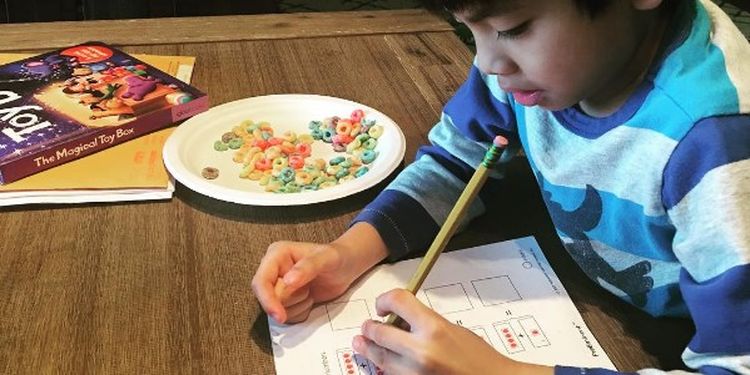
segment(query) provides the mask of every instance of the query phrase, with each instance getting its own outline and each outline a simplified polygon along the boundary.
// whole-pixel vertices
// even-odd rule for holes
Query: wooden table
[[[275,371],[266,320],[250,289],[251,278],[268,244],[275,240],[330,241],[343,231],[357,212],[383,188],[384,183],[368,191],[341,200],[311,206],[278,208],[248,207],[214,201],[180,186],[171,201],[112,204],[29,206],[0,209],[0,373],[19,374],[59,373],[72,374],[154,373],[269,374]],[[311,93],[343,97],[377,108],[399,123],[407,137],[407,163],[412,161],[416,150],[439,115],[443,105],[466,76],[473,55],[455,36],[448,23],[420,10],[213,17],[0,25],[0,52],[38,52],[90,40],[103,40],[133,53],[198,56],[193,83],[209,93],[213,105],[251,96],[281,93]],[[557,241],[527,166],[522,160],[511,165],[510,173],[516,182],[505,187],[504,216],[478,219],[476,225],[450,242],[453,249],[527,235],[535,235],[600,343],[621,370],[632,370],[648,366],[679,367],[679,354],[692,333],[690,324],[681,320],[654,320],[596,287],[579,271]]]

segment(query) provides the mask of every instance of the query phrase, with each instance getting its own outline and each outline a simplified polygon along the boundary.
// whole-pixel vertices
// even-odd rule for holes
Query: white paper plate
[[[313,95],[270,95],[243,99],[219,105],[184,122],[174,131],[165,144],[163,154],[166,169],[181,183],[197,192],[220,200],[242,204],[265,206],[281,206],[310,204],[338,199],[364,190],[376,184],[388,176],[402,161],[405,151],[405,137],[396,123],[384,114],[370,107],[351,101],[332,97]],[[243,120],[268,121],[277,135],[291,129],[299,134],[309,133],[308,123],[312,120],[319,120],[333,116],[348,117],[354,109],[362,109],[367,117],[374,119],[385,129],[376,146],[378,156],[370,166],[370,171],[363,176],[326,189],[295,193],[267,193],[258,182],[240,178],[241,165],[232,161],[232,151],[220,152],[214,150],[213,143]],[[312,157],[328,160],[337,155],[347,155],[333,151],[330,144],[317,140],[313,145]],[[219,168],[219,177],[213,180],[202,178],[201,171],[206,167]]]

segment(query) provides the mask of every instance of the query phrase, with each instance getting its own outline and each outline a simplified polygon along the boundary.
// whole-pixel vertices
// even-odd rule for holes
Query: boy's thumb
[[[308,283],[316,277],[327,267],[332,260],[330,254],[325,251],[319,251],[303,258],[294,265],[283,277],[283,281],[287,288],[296,289]]]

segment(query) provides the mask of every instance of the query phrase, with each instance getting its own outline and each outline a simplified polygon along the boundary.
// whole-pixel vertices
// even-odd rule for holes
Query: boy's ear
[[[652,10],[657,8],[664,1],[660,0],[631,0],[632,3],[634,8],[638,10]]]

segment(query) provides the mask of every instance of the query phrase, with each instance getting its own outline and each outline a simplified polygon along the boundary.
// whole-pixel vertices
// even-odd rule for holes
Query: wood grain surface
[[[252,293],[249,282],[268,244],[276,240],[330,241],[345,229],[353,217],[386,185],[387,180],[368,191],[336,201],[308,206],[275,208],[241,206],[207,198],[180,186],[171,201],[88,205],[26,206],[0,209],[0,374],[274,374],[267,322]],[[209,93],[213,105],[251,96],[284,93],[310,93],[335,96],[357,101],[385,112],[401,126],[408,142],[405,163],[410,163],[447,100],[465,78],[472,59],[470,51],[453,35],[448,24],[424,12],[385,11],[289,16],[242,16],[129,21],[125,23],[61,23],[0,26],[0,49],[10,51],[36,51],[90,39],[116,43],[133,53],[197,56],[193,84]],[[513,179],[497,193],[509,197],[491,209],[504,213],[481,218],[449,244],[449,250],[527,235],[535,235],[600,343],[622,371],[651,366],[679,367],[679,354],[692,333],[689,323],[679,320],[653,319],[614,298],[586,279],[557,241],[528,166],[521,159],[510,166],[509,174]],[[365,23],[347,29],[339,21],[356,19]]]

